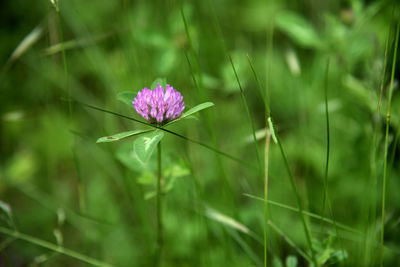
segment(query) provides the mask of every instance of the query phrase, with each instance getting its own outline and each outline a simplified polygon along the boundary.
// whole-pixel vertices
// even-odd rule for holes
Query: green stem
[[[268,223],[276,233],[277,233],[291,246],[306,260],[311,263],[312,261],[310,257],[297,246],[296,246],[295,242],[290,239],[282,230],[271,221],[268,221]]]
[[[272,205],[295,212],[299,213],[299,209],[291,206],[274,201],[270,200],[266,200],[260,197],[245,193],[243,193],[244,196],[261,201],[265,201]],[[306,211],[303,210],[303,214],[311,218],[317,219],[326,222],[330,224],[334,224],[335,223],[331,220],[325,217],[323,217],[317,214]],[[357,236],[361,236],[362,234],[361,232],[346,225],[337,222],[336,225],[344,230],[357,234]]]
[[[252,134],[254,142],[256,152],[257,160],[259,164],[260,172],[262,169],[262,165],[261,158],[259,154],[259,150],[258,148],[256,135],[255,130],[254,120],[253,120],[248,106],[246,97],[244,93],[244,91],[241,85],[238,75],[231,56],[228,54],[229,59],[240,90],[242,101],[244,106],[249,120],[251,125]]]
[[[265,145],[265,152],[264,173],[264,199],[267,201],[264,201],[264,267],[267,267],[267,239],[268,213],[268,176],[269,164],[268,166],[269,160],[269,150],[270,140],[271,134],[268,132],[266,136]]]
[[[325,106],[326,126],[326,132],[327,136],[326,151],[325,172],[323,183],[324,188],[324,192],[322,206],[322,212],[321,214],[323,218],[325,215],[325,211],[326,199],[328,194],[327,183],[328,176],[330,149],[330,141],[329,120],[329,116],[327,90],[328,81],[329,65],[329,59],[328,59],[326,68],[325,79],[325,88],[324,92],[325,96]],[[324,226],[325,224],[323,222],[322,227],[322,232],[324,232]]]
[[[262,96],[264,96],[264,103],[266,107],[266,111],[268,115],[267,118],[268,125],[270,126],[271,135],[274,140],[278,145],[285,165],[286,170],[288,174],[292,189],[295,195],[297,203],[299,208],[298,212],[303,224],[304,229],[306,237],[311,253],[311,257],[315,267],[319,266],[316,259],[312,246],[310,233],[305,221],[303,213],[303,210],[299,195],[288,163],[284,150],[277,133],[274,130],[271,116],[270,115],[270,110],[268,104],[268,91],[264,94],[261,87],[254,68],[249,56],[248,60],[254,75],[257,82],[257,86]],[[269,47],[272,53],[272,48],[273,26],[270,35],[270,43]],[[268,87],[268,71],[267,72],[267,89]]]
[[[329,196],[328,187],[328,172],[329,168],[330,150],[330,128],[329,115],[328,96],[329,68],[330,62],[328,58],[326,69],[325,78],[324,94],[325,96],[325,105],[326,127],[327,138],[326,149],[326,159],[325,166],[324,183],[323,181],[324,189],[323,201],[322,212],[323,219],[325,215],[325,205],[327,201],[329,212],[333,222],[337,237],[339,238],[342,252],[344,256],[344,250],[342,242],[340,238],[339,231],[335,220],[331,203]],[[323,228],[322,233],[324,233],[325,220],[323,221],[322,228]]]
[[[71,99],[71,93],[69,83],[68,70],[66,56],[64,44],[64,39],[62,27],[61,23],[61,19],[60,10],[58,5],[58,1],[55,1],[55,10],[57,14],[57,20],[59,31],[59,35],[61,48],[63,65],[64,70],[65,82],[65,86],[67,91],[67,95],[68,99]],[[70,118],[72,114],[72,101],[69,101],[68,108]]]
[[[311,257],[314,264],[314,266],[318,267],[319,266],[316,259],[314,251],[312,245],[310,232],[305,221],[305,219],[303,213],[303,209],[300,198],[299,194],[296,187],[295,182],[288,163],[286,155],[283,148],[282,144],[278,135],[276,133],[276,138],[284,163],[287,173],[289,177],[290,183],[295,196],[296,200],[299,210],[299,215],[301,219],[309,248],[311,252]]]
[[[261,96],[264,103],[267,117],[270,117],[271,115],[270,108],[269,110],[268,100],[265,94],[266,94],[262,88],[260,81],[256,73],[252,62],[249,55],[247,53],[247,58],[252,71],[254,75],[255,80],[257,85],[258,90]]]
[[[383,258],[384,238],[385,216],[385,210],[387,178],[388,153],[389,141],[389,128],[391,113],[391,103],[393,88],[394,77],[396,64],[397,54],[397,50],[399,38],[399,31],[400,23],[397,23],[396,36],[394,46],[394,52],[393,57],[391,77],[389,91],[386,119],[385,145],[384,150],[384,160],[382,188],[382,204],[381,211],[382,209],[381,219],[381,224],[380,247],[380,266],[383,267]]]
[[[66,248],[37,238],[23,233],[0,226],[0,233],[7,234],[5,235],[11,236],[17,239],[23,240],[35,245],[63,254],[95,266],[105,267],[109,267],[113,265],[111,265],[89,257],[72,250]]]
[[[161,199],[162,195],[162,190],[161,185],[162,175],[161,146],[161,142],[159,142],[157,146],[158,154],[158,167],[157,188],[157,241],[158,265],[159,267],[161,263],[161,259],[163,244],[163,237],[162,216],[162,203]]]
[[[370,181],[367,185],[367,191],[368,198],[366,214],[366,218],[367,222],[365,231],[366,237],[364,240],[364,266],[368,265],[371,256],[370,249],[368,243],[371,238],[375,239],[375,235],[376,213],[376,198],[377,176],[376,165],[377,167],[376,159],[376,155],[378,140],[378,132],[381,128],[381,110],[383,91],[385,81],[387,65],[387,59],[389,40],[392,30],[391,26],[387,35],[385,46],[383,69],[381,75],[379,90],[379,97],[376,114],[375,115],[376,117],[373,121],[373,134],[371,147],[370,154]],[[392,16],[393,19],[393,13]]]
[[[76,100],[72,101],[83,106],[110,114],[123,118],[134,121],[143,125],[147,125],[148,126],[168,133],[178,137],[189,142],[197,144],[210,150],[216,153],[232,160],[242,165],[252,169],[256,169],[257,167],[251,163],[247,162],[229,154],[218,149],[212,146],[207,144],[187,137],[162,127],[152,124],[121,114],[108,110],[98,107],[87,104]]]
[[[79,203],[79,207],[81,214],[86,214],[86,204],[84,192],[85,192],[84,187],[81,170],[79,163],[78,156],[75,147],[76,147],[76,143],[75,142],[73,149],[72,147],[73,158],[75,166],[77,172],[78,184],[78,193]]]

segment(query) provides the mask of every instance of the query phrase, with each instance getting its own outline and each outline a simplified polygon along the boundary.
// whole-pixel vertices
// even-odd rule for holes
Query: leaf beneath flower
[[[166,89],[166,85],[167,83],[165,78],[156,78],[158,79],[154,80],[151,86],[151,90],[155,89],[157,87],[157,83],[159,83],[160,84],[162,88]]]
[[[99,138],[96,142],[96,143],[111,142],[120,140],[124,138],[140,134],[148,132],[153,130],[137,130],[133,131],[128,131],[115,134],[110,136],[106,136]]]
[[[117,100],[118,100],[126,104],[131,107],[132,107],[132,102],[136,96],[138,94],[130,91],[126,91],[117,94]]]
[[[210,102],[207,102],[200,104],[190,109],[182,114],[179,118],[168,123],[165,125],[169,125],[186,118],[192,115],[193,114],[198,112],[204,109],[214,106],[214,103]]]
[[[139,160],[143,162],[148,162],[158,143],[160,142],[164,135],[164,131],[156,130],[152,132],[142,136],[140,138],[136,139],[133,145],[134,151],[136,154]]]

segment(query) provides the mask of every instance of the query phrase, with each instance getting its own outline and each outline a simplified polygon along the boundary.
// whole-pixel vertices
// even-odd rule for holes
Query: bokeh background
[[[133,108],[117,100],[117,94],[126,91],[135,92],[151,85],[156,78],[163,77],[181,93],[188,108],[209,100],[216,105],[198,115],[198,120],[185,120],[167,129],[200,141],[256,166],[258,161],[250,123],[229,58],[233,59],[257,132],[261,163],[264,159],[266,116],[264,103],[247,57],[251,59],[263,90],[268,90],[267,96],[276,130],[280,137],[305,210],[332,218],[326,206],[323,210],[325,160],[327,147],[324,87],[327,78],[330,127],[330,151],[328,187],[334,220],[347,226],[336,231],[334,225],[306,216],[319,263],[328,266],[378,266],[381,211],[385,124],[396,30],[400,12],[395,1],[363,1],[359,0],[325,1],[310,0],[184,1],[81,0],[37,1],[12,0],[0,3],[0,100],[0,227],[28,234],[28,239],[1,231],[0,236],[0,266],[84,266],[88,264],[68,255],[44,248],[36,238],[70,249],[88,257],[117,266],[155,266],[156,214],[154,192],[156,177],[156,154],[147,165],[139,164],[132,154],[132,138],[113,143],[95,144],[98,137],[146,127],[130,120],[86,107],[84,103],[139,119]],[[162,142],[165,189],[163,208],[165,245],[162,266],[263,266],[264,204],[262,200],[264,192],[264,177],[257,169],[243,165],[197,144],[166,134]],[[270,266],[310,266],[303,254],[309,252],[300,218],[297,213],[282,204],[297,207],[279,147],[271,141],[269,159],[269,199],[275,202],[269,206],[268,259]],[[395,71],[389,137],[384,260],[385,266],[400,266],[400,198],[399,147],[397,140],[399,133],[400,96],[397,89],[399,74]]]

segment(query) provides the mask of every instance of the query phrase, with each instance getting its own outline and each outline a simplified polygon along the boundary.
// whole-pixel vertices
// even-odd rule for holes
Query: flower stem
[[[266,135],[265,144],[265,153],[264,174],[264,200],[265,198],[264,205],[264,267],[267,267],[267,244],[268,238],[267,234],[268,220],[268,175],[269,166],[268,168],[269,158],[269,151],[270,139],[271,135],[269,131],[268,131]]]
[[[159,142],[157,146],[158,154],[158,167],[157,188],[157,239],[157,266],[160,266],[161,260],[162,251],[163,243],[163,238],[162,217],[162,211],[161,200],[162,194],[161,187],[162,171],[161,150],[161,142]]]

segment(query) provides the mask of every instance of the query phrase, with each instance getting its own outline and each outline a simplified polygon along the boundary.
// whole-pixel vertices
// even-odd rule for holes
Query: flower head
[[[165,90],[158,82],[157,87],[152,90],[145,88],[139,91],[137,95],[132,103],[137,113],[151,123],[156,123],[163,124],[169,121],[176,119],[180,116],[183,111],[185,107],[182,95],[171,86],[168,83]]]

